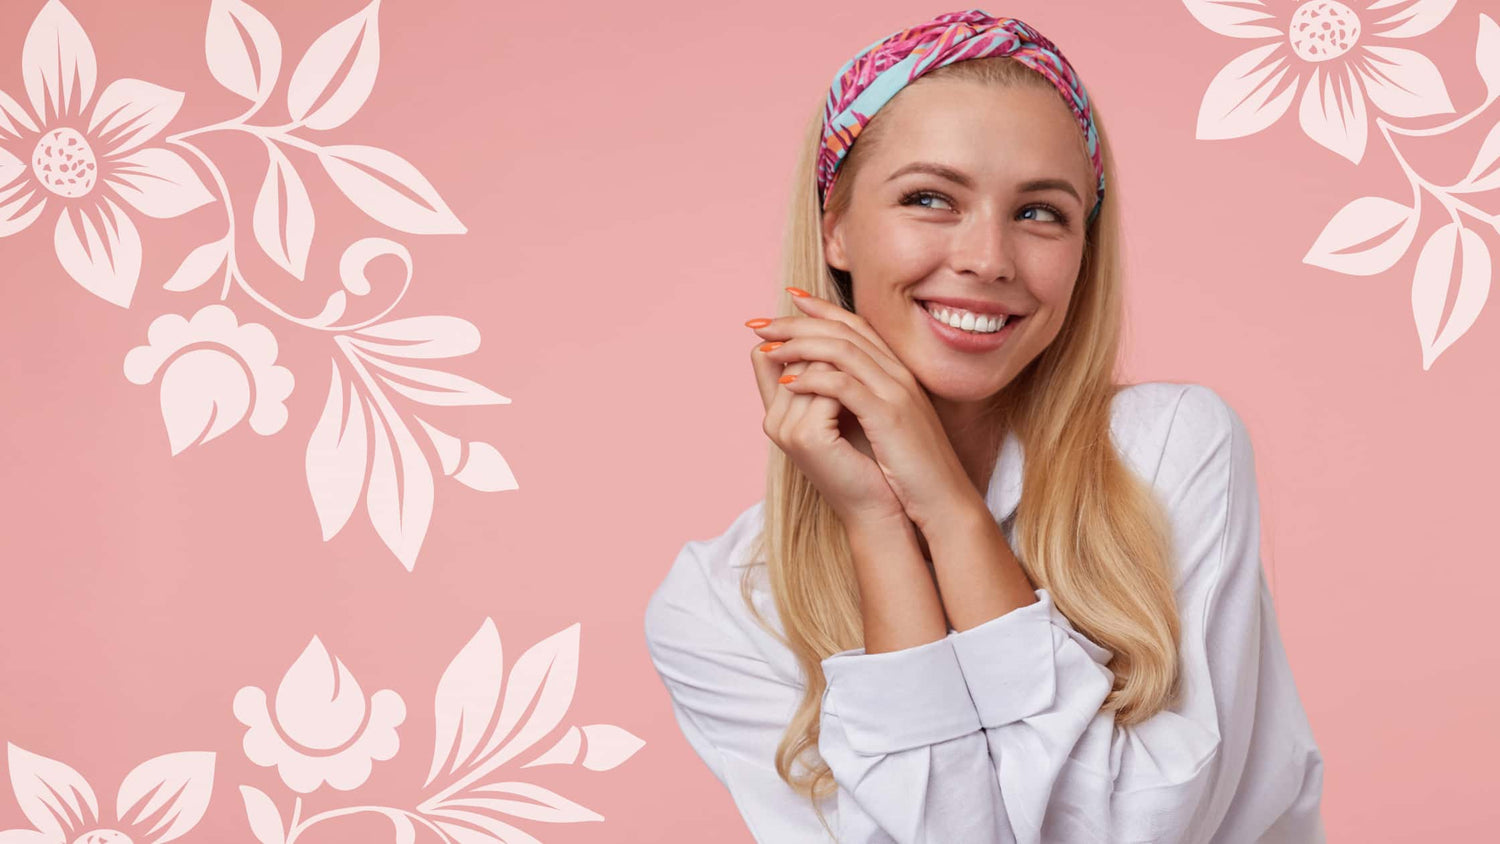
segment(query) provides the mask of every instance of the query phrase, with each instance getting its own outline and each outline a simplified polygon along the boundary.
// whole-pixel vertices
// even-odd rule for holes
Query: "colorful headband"
[[[927,71],[959,61],[994,56],[1011,56],[1044,76],[1061,92],[1082,129],[1097,180],[1097,199],[1087,218],[1092,223],[1102,202],[1105,186],[1102,158],[1089,100],[1082,83],[1059,49],[1032,27],[1015,18],[995,18],[978,9],[942,14],[929,21],[897,32],[866,47],[840,69],[833,82],[825,106],[822,143],[817,170],[820,203],[824,208],[838,169],[852,143],[877,110],[904,87]]]

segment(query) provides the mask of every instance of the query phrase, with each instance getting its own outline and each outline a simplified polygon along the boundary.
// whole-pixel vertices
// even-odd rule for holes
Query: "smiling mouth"
[[[1023,314],[1015,314],[1007,315],[1003,324],[993,332],[984,332],[974,331],[952,326],[951,324],[937,318],[929,308],[929,302],[921,299],[914,299],[915,304],[924,314],[928,318],[955,331],[962,332],[966,334],[981,337],[998,334],[1014,324],[1018,323],[1027,315]]]

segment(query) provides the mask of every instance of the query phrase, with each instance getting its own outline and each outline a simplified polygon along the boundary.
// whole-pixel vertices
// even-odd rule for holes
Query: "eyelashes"
[[[900,204],[905,206],[918,204],[917,200],[930,197],[953,204],[952,199],[939,192],[928,190],[916,190],[903,195],[900,200]],[[1025,208],[1041,208],[1057,216],[1057,224],[1067,227],[1071,220],[1070,215],[1053,205],[1043,202],[1028,204]]]

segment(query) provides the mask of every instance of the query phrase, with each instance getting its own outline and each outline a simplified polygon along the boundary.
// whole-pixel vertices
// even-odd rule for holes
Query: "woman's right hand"
[[[831,364],[820,361],[796,361],[784,365],[767,357],[759,348],[765,341],[758,341],[751,351],[754,371],[766,411],[762,430],[806,475],[845,524],[874,523],[906,519],[905,511],[877,463],[856,417],[832,397],[793,392],[777,381],[780,377],[817,369],[834,370]]]

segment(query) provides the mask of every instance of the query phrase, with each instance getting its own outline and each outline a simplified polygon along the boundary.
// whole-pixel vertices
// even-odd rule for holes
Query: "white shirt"
[[[1112,406],[1111,434],[1127,464],[1149,482],[1171,513],[1184,694],[1177,704],[1136,725],[1119,727],[1099,707],[1112,686],[1111,654],[1075,629],[1040,588],[1035,602],[938,641],[875,655],[853,648],[827,657],[818,750],[840,786],[821,805],[841,844],[940,844],[1146,842],[1157,844],[1326,841],[1320,814],[1323,763],[1294,684],[1259,555],[1259,504],[1251,444],[1241,419],[1213,390],[1201,385],[1149,381],[1120,390]],[[757,842],[804,844],[829,841],[809,802],[777,777],[773,754],[806,685],[791,652],[757,625],[740,598],[738,580],[746,567],[758,568],[754,601],[769,622],[782,629],[765,581],[763,561],[749,559],[748,545],[762,525],[763,499],[739,514],[721,536],[687,542],[647,606],[645,630],[651,657],[670,694],[675,719],[692,747],[729,791]],[[1004,443],[984,498],[1014,547],[1010,521],[1020,497],[1023,455],[1014,434]]]

